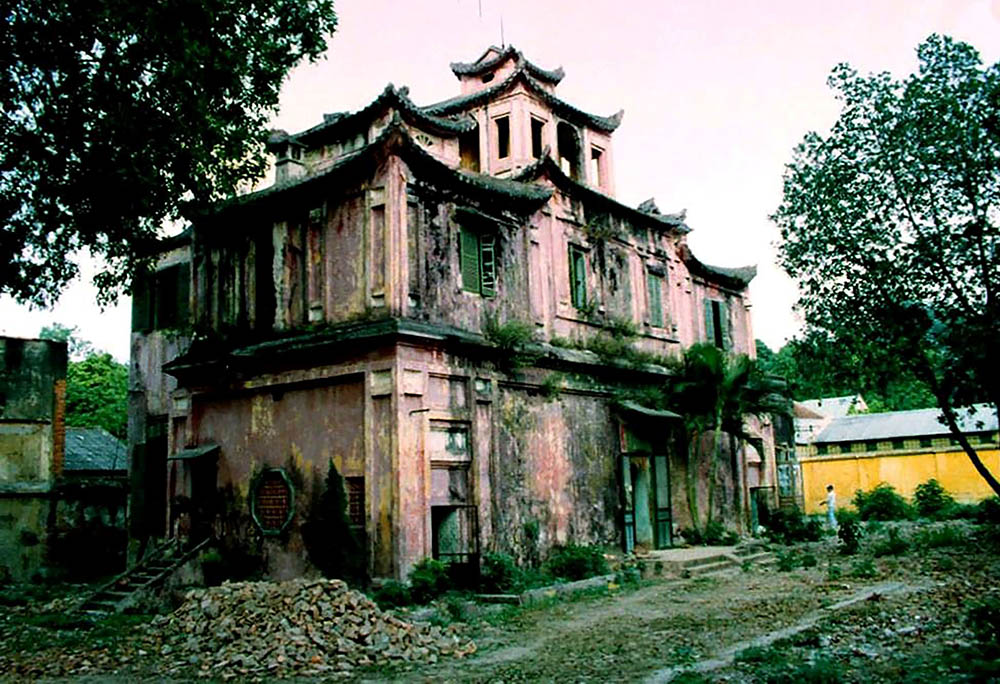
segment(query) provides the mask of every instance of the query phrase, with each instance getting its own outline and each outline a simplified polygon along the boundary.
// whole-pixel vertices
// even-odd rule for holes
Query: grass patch
[[[920,530],[917,534],[915,540],[915,545],[920,548],[925,549],[929,549],[959,546],[963,545],[967,542],[967,538],[963,530],[956,525],[946,525]]]

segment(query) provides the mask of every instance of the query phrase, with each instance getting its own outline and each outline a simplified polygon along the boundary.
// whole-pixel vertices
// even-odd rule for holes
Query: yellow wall
[[[917,485],[934,478],[959,502],[973,503],[993,495],[993,491],[974,468],[964,450],[932,450],[921,452],[853,453],[819,456],[813,455],[800,457],[806,513],[824,513],[826,508],[819,503],[826,499],[826,485],[833,484],[836,492],[838,508],[848,507],[857,489],[870,490],[881,482],[889,483],[902,495],[911,499]],[[979,451],[980,458],[994,475],[1000,476],[1000,451],[992,449]]]

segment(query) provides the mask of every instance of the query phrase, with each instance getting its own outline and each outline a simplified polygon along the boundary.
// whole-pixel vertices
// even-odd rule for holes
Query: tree
[[[90,343],[79,339],[74,328],[55,323],[42,328],[39,338],[68,342],[71,358],[67,366],[66,391],[66,425],[72,427],[91,427],[102,428],[121,440],[126,437],[128,407],[127,403],[128,367],[118,362],[108,353],[95,351]]]
[[[345,491],[344,482],[334,463],[330,459],[324,489],[314,499],[308,519],[302,530],[304,540],[311,562],[328,578],[337,578],[352,582],[363,582],[365,578],[365,560],[361,546],[352,529],[348,508],[349,502]]]
[[[688,447],[686,487],[689,509],[695,530],[700,523],[696,475],[700,471],[699,464],[707,457],[709,466],[706,530],[713,518],[716,483],[724,434],[729,436],[730,466],[735,484],[737,509],[742,512],[742,474],[738,458],[740,447],[753,437],[746,429],[746,418],[752,415],[759,416],[786,409],[787,401],[780,394],[785,385],[764,375],[758,365],[745,355],[730,356],[712,344],[698,343],[687,349],[671,383],[667,397],[668,406],[683,417]],[[702,453],[703,435],[710,435],[710,447]]]
[[[757,361],[763,371],[786,379],[790,386],[792,396],[799,400],[860,394],[864,397],[869,413],[935,407],[935,400],[928,386],[910,371],[902,368],[891,374],[874,369],[865,362],[866,353],[852,348],[864,340],[832,340],[824,331],[810,330],[805,334],[788,342],[777,352],[773,352],[761,341],[757,340]]]
[[[166,221],[181,219],[184,213],[229,196],[264,174],[267,122],[276,110],[280,85],[290,69],[304,59],[317,60],[336,24],[332,0],[164,0],[159,2],[3,0],[0,31],[0,107],[0,223],[0,290],[23,302],[50,304],[78,271],[71,257],[81,249],[103,258],[106,267],[94,278],[103,302],[112,301],[129,283],[134,269]]]
[[[998,250],[1000,211],[1000,64],[984,67],[974,47],[935,34],[918,47],[919,71],[900,81],[885,73],[862,76],[845,63],[834,68],[829,82],[844,106],[829,134],[807,133],[785,171],[783,201],[772,217],[781,230],[780,263],[800,285],[799,305],[811,329],[828,336],[833,344],[847,343],[860,354],[858,361],[887,376],[902,371],[914,374],[929,387],[951,431],[981,475],[1000,494],[1000,485],[959,430],[959,408],[983,401],[1000,403],[999,371],[990,351],[1000,348],[1000,254]]]
[[[80,339],[78,335],[78,328],[75,326],[68,326],[58,323],[54,323],[42,327],[39,333],[39,338],[53,341],[66,342],[70,359],[79,360],[94,352],[91,343],[85,340]]]

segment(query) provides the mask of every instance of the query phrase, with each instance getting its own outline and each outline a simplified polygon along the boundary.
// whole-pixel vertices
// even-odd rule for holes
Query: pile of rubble
[[[474,642],[462,640],[454,629],[408,623],[380,610],[370,599],[338,580],[295,580],[281,583],[269,582],[227,583],[215,588],[190,591],[181,607],[172,614],[154,619],[149,628],[162,639],[161,655],[184,661],[215,677],[318,675],[350,671],[357,667],[407,662],[433,663],[443,656],[462,657],[475,651]]]

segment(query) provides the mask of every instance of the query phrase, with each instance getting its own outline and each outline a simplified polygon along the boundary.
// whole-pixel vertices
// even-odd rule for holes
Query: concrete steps
[[[135,603],[141,594],[157,589],[170,576],[208,544],[207,540],[185,553],[180,553],[174,544],[169,544],[156,550],[151,556],[119,576],[93,593],[79,606],[78,611],[95,618],[122,612]]]
[[[766,550],[765,544],[758,542],[750,542],[734,547],[698,547],[679,549],[670,549],[653,552],[646,557],[640,559],[640,570],[644,578],[685,578],[708,577],[733,573],[749,565],[762,568],[768,568],[776,563],[775,555]]]

